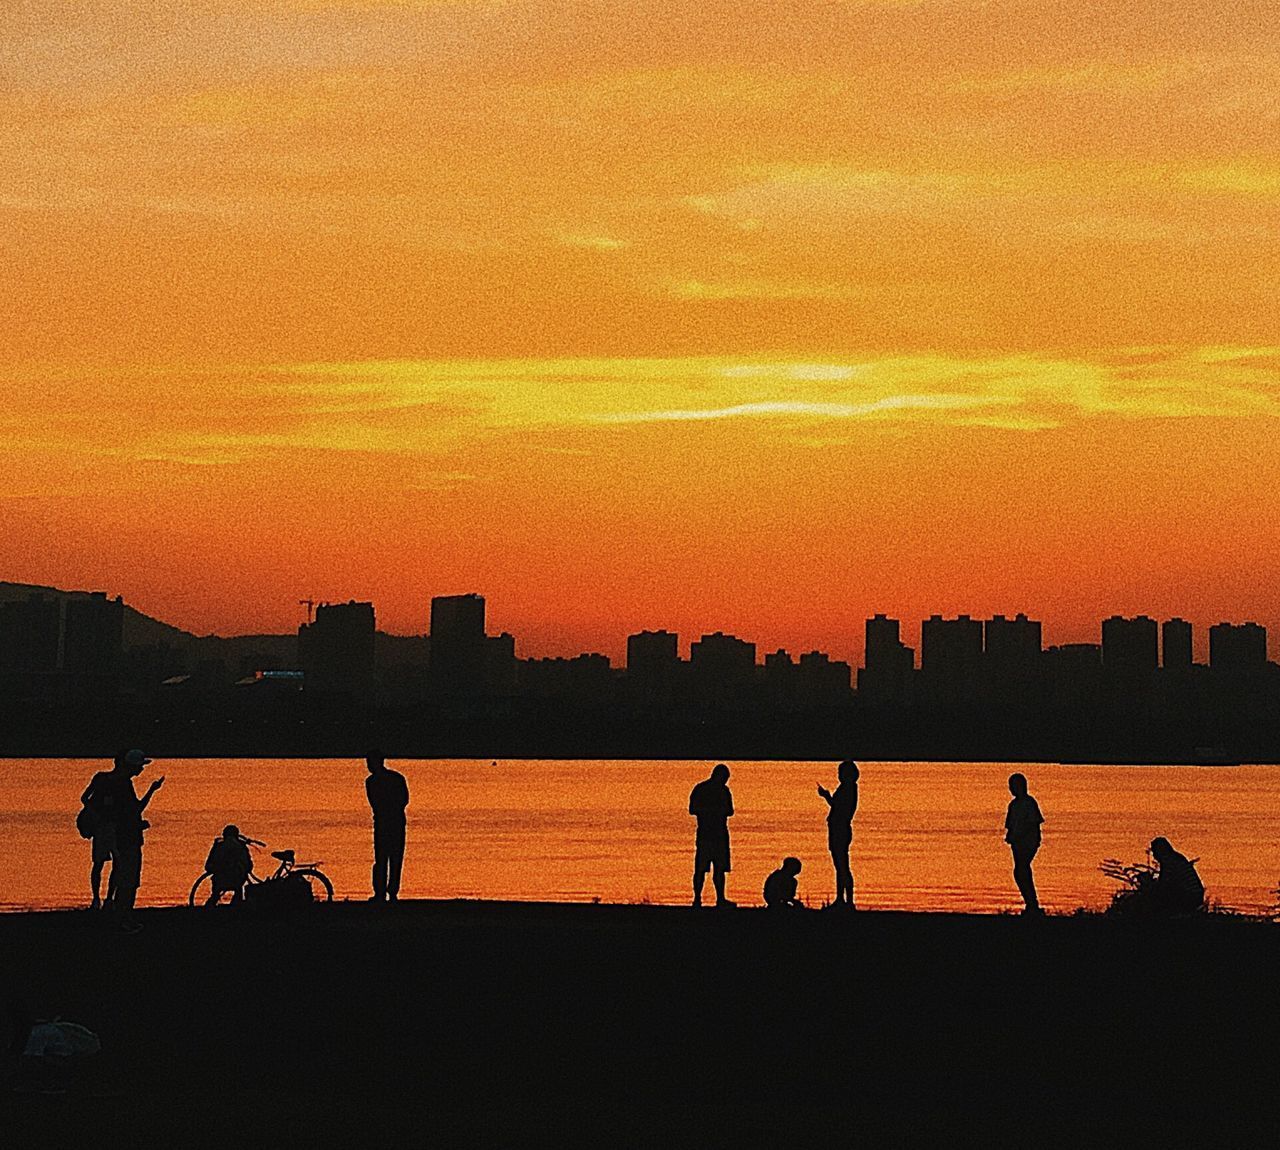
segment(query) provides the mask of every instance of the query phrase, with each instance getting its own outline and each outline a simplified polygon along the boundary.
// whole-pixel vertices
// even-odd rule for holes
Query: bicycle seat
[[[283,862],[293,863],[295,858],[295,853],[291,848],[290,850],[276,851],[271,852],[271,857],[275,858]]]

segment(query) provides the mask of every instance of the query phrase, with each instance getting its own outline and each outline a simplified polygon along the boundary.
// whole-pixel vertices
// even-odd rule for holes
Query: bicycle
[[[293,849],[269,852],[279,863],[274,873],[264,878],[250,871],[241,892],[242,900],[250,886],[259,886],[292,878],[300,878],[317,883],[324,892],[318,901],[329,902],[333,901],[333,886],[329,878],[319,869],[320,862],[298,864]],[[202,906],[212,890],[212,875],[206,870],[194,883],[189,894],[189,907]],[[242,841],[255,848],[264,847],[265,843],[242,836]]]

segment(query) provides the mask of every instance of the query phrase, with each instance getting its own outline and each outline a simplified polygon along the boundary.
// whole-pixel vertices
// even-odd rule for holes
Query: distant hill
[[[123,638],[124,648],[162,644],[184,650],[200,640],[198,636],[144,614],[126,604],[124,613]],[[0,581],[0,602],[22,600],[35,593],[62,599],[82,598],[92,593],[88,591],[68,591],[53,587]]]
[[[267,668],[282,669],[297,667],[297,637],[295,633],[224,636],[211,635],[199,636],[151,617],[125,604],[122,645],[127,650],[143,647],[165,646],[189,655],[193,664],[205,659],[218,659],[238,673]],[[387,667],[422,663],[426,661],[427,639],[423,636],[398,636],[377,632],[378,664]],[[19,600],[35,594],[67,599],[88,596],[90,591],[70,591],[47,586],[0,581],[0,602]]]

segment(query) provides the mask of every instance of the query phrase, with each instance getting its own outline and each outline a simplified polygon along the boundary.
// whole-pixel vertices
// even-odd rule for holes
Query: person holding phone
[[[838,786],[834,794],[819,784],[816,791],[828,804],[827,824],[829,849],[835,871],[836,885],[835,906],[854,907],[854,885],[849,858],[852,836],[852,821],[858,805],[858,787],[859,769],[855,762],[847,759],[838,766]]]

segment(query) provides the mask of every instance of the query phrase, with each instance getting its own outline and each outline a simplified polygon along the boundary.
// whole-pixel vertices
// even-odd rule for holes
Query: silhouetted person
[[[725,876],[731,868],[730,843],[727,820],[734,815],[732,799],[727,783],[730,776],[729,768],[724,764],[717,764],[708,779],[697,784],[692,790],[689,802],[689,813],[697,818],[697,823],[693,885],[693,906],[701,906],[703,889],[707,871],[712,871],[718,906],[733,907],[734,903],[725,897]]]
[[[836,883],[835,904],[854,908],[854,886],[849,857],[852,835],[852,821],[857,808],[859,769],[854,761],[843,761],[838,768],[839,785],[833,794],[819,784],[816,791],[827,803],[829,808],[827,817],[828,845],[835,871]]]
[[[141,875],[144,832],[149,825],[142,817],[151,799],[164,782],[163,775],[153,781],[141,799],[136,795],[133,781],[151,761],[140,750],[134,749],[119,758],[105,785],[107,789],[107,806],[115,826],[115,841],[113,851],[111,909],[119,915],[122,928],[130,931],[138,929],[132,915]]]
[[[124,772],[124,752],[115,757],[112,770],[96,772],[80,798],[92,823],[91,848],[91,909],[96,910],[102,907],[101,882],[104,865],[113,860],[116,840],[115,801],[119,772]],[[107,899],[109,904],[115,887],[115,867],[113,863],[108,884]]]
[[[1157,837],[1151,841],[1151,853],[1158,866],[1158,874],[1150,885],[1151,912],[1163,915],[1186,914],[1200,910],[1204,905],[1205,889],[1192,861],[1172,847],[1165,837]]]
[[[406,809],[409,802],[409,791],[403,775],[386,767],[383,755],[372,755],[366,759],[369,772],[366,782],[366,791],[373,818],[375,859],[372,872],[373,901],[398,900],[406,839]]]
[[[1023,915],[1037,915],[1043,913],[1039,905],[1032,870],[1032,862],[1041,844],[1041,826],[1044,820],[1037,802],[1028,792],[1027,778],[1022,773],[1015,773],[1009,777],[1009,789],[1013,797],[1008,806],[1005,824],[1005,840],[1011,847],[1014,863],[1013,876],[1024,901]]]
[[[214,840],[205,863],[205,868],[211,876],[212,888],[205,906],[216,906],[224,893],[231,893],[231,906],[241,902],[244,886],[253,868],[252,859],[247,842],[243,839],[237,826],[230,824],[224,828],[221,837]]]
[[[766,880],[763,889],[763,896],[767,907],[774,909],[797,908],[804,909],[797,896],[797,876],[802,868],[801,860],[790,856],[783,859],[780,868],[771,873]]]

